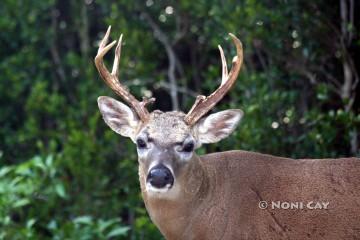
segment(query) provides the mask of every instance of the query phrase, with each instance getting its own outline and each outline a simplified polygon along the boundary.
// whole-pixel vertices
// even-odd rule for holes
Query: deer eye
[[[140,138],[136,140],[137,147],[140,148],[145,148],[147,145],[145,141],[142,139]]]
[[[183,148],[182,151],[187,152],[192,152],[194,148],[194,143],[192,142],[188,142],[190,143],[186,143]]]

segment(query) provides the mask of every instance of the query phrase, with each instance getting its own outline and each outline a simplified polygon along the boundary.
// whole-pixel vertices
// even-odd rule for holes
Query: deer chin
[[[165,193],[166,193],[170,191],[172,187],[171,184],[167,184],[166,186],[162,188],[158,188],[153,186],[149,183],[148,184],[147,182],[146,187],[147,192],[160,193],[158,194]]]
[[[175,199],[179,196],[180,192],[180,189],[178,185],[175,181],[174,184],[172,186],[169,184],[162,188],[157,188],[153,186],[149,183],[146,183],[146,193],[148,197],[154,198],[171,199]]]

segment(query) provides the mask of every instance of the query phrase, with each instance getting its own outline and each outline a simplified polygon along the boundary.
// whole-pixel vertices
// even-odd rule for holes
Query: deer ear
[[[196,132],[197,137],[200,144],[213,143],[220,141],[228,136],[234,131],[243,115],[243,111],[239,109],[231,109],[215,113],[201,119],[195,126]]]
[[[112,130],[121,135],[133,139],[135,138],[136,131],[138,127],[141,122],[137,116],[129,107],[122,103],[112,98],[104,96],[100,96],[97,101],[98,101],[98,105],[103,118],[106,123]]]

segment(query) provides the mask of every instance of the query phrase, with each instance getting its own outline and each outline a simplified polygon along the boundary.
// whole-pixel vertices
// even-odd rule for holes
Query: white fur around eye
[[[184,146],[178,145],[174,147],[175,153],[179,156],[180,160],[185,161],[186,161],[190,160],[192,156],[194,151],[188,152],[182,151],[183,147]]]
[[[137,151],[138,155],[139,158],[143,159],[147,158],[148,155],[150,151],[154,146],[154,144],[150,142],[147,142],[147,146],[145,148],[141,148],[137,147]]]
[[[178,151],[177,154],[179,155],[180,159],[180,160],[184,161],[188,161],[192,158],[193,152],[194,151],[190,152],[184,152]]]
[[[146,159],[148,155],[150,148],[137,148],[137,152],[139,159]]]

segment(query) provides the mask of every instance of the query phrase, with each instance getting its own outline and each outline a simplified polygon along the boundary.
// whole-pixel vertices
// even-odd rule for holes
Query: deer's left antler
[[[232,68],[229,74],[228,71],[226,61],[223,50],[220,45],[218,47],[220,52],[222,64],[222,81],[220,86],[210,95],[206,97],[202,95],[197,96],[196,100],[190,111],[189,111],[185,117],[185,121],[189,126],[194,124],[217,104],[231,88],[235,82],[237,78],[241,68],[243,61],[243,50],[241,41],[237,37],[231,33],[229,34],[233,41],[236,47],[237,56],[233,57]]]

